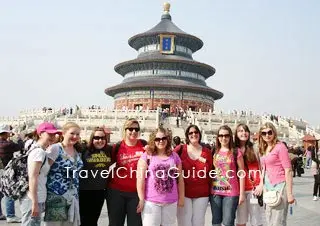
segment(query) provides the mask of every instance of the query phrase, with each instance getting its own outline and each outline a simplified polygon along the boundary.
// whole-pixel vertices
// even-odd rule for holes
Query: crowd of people
[[[296,202],[292,190],[292,165],[288,149],[285,144],[278,139],[276,129],[272,123],[266,123],[260,127],[258,142],[252,143],[248,126],[240,123],[233,133],[229,126],[223,125],[218,129],[214,149],[201,143],[202,134],[198,126],[190,124],[185,131],[185,145],[178,136],[173,138],[170,130],[160,127],[154,130],[147,141],[139,139],[140,125],[136,119],[128,119],[123,125],[122,140],[114,144],[108,144],[108,134],[103,127],[94,128],[88,142],[84,143],[80,141],[81,126],[69,121],[59,130],[51,123],[45,122],[38,125],[35,131],[25,135],[25,141],[19,138],[17,143],[11,141],[12,129],[6,125],[0,125],[0,158],[4,168],[13,157],[13,152],[28,153],[28,192],[19,199],[22,219],[15,216],[13,197],[5,197],[6,217],[0,211],[0,219],[6,219],[8,223],[19,222],[23,225],[40,225],[42,221],[47,226],[96,226],[103,206],[106,201],[108,210],[109,226],[123,226],[126,220],[128,226],[175,226],[177,221],[179,226],[204,226],[207,207],[211,206],[212,226],[244,226],[248,223],[253,226],[264,225],[263,218],[268,226],[286,225],[289,204]],[[315,178],[314,197],[318,198],[320,194],[319,172],[320,154],[317,147],[310,147],[313,173]]]

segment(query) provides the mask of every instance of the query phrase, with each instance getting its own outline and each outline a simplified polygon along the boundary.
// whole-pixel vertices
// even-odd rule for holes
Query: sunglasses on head
[[[126,128],[127,131],[128,129],[131,133],[134,129],[135,132],[139,132],[140,130],[140,128]]]
[[[106,137],[104,136],[93,136],[93,140],[106,140]]]
[[[273,131],[271,130],[267,131],[262,131],[261,134],[263,136],[269,135],[270,137],[273,133]]]
[[[218,137],[220,138],[224,138],[222,137],[226,138],[230,138],[230,134],[219,134]]]
[[[187,134],[190,135],[195,134],[196,135],[200,133],[197,131],[191,131]]]
[[[161,138],[157,137],[156,139],[155,137],[155,142],[166,141],[167,141],[167,137],[163,137]]]

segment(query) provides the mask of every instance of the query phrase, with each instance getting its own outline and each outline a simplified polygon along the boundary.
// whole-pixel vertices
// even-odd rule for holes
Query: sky
[[[113,99],[104,94],[104,89],[119,83],[124,79],[114,71],[114,66],[119,63],[136,58],[138,53],[128,45],[128,38],[148,30],[160,22],[164,0],[120,0],[116,1],[94,0],[57,0],[53,1],[33,0],[0,0],[0,92],[4,102],[0,108],[0,116],[15,116],[23,109],[41,108],[44,106],[57,108],[77,105],[84,106],[98,105],[113,108]],[[224,97],[216,102],[216,108],[226,111],[234,109],[251,110],[260,114],[266,112],[277,115],[301,118],[315,126],[320,124],[320,88],[320,1],[316,0],[203,0],[170,0],[172,21],[182,30],[198,37],[204,42],[204,47],[192,55],[195,60],[211,65],[216,69],[216,73],[206,81],[207,85],[224,93]]]

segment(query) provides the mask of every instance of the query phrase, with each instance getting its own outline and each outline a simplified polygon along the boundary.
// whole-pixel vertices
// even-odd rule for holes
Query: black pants
[[[98,221],[105,199],[106,194],[107,190],[80,190],[79,195],[79,202],[80,212],[81,222],[81,226],[96,226],[98,225]]]
[[[301,174],[305,173],[303,171],[302,165],[303,165],[302,159],[299,158],[301,157],[297,158],[291,161],[292,166],[293,176],[294,177],[295,177],[297,172],[298,177],[301,177]]]
[[[127,216],[127,226],[142,226],[141,214],[137,214],[136,210],[139,200],[137,193],[133,192],[123,192],[116,190],[112,189],[108,189],[107,200],[108,213],[109,221],[109,226],[124,226],[124,224],[126,216]]]
[[[313,196],[317,196],[317,193],[319,197],[320,195],[320,182],[316,180],[316,177],[318,176],[314,175],[314,189]]]

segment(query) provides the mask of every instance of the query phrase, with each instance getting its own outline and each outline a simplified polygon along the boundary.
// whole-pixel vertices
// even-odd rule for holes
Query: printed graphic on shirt
[[[93,166],[96,168],[103,168],[107,166],[107,164],[111,162],[111,158],[107,156],[104,152],[99,152],[101,153],[95,153],[90,156],[86,159],[87,162],[91,164],[98,163]]]
[[[230,155],[224,156],[217,154],[219,155],[216,155],[214,160],[215,164],[216,174],[216,178],[213,179],[213,190],[225,193],[231,193],[232,187],[230,181],[230,176],[232,176],[231,173],[226,173],[229,172],[230,172],[231,168],[230,167],[232,161]]]
[[[212,184],[212,188],[215,192],[219,193],[228,194],[232,193],[232,187],[234,182],[232,180],[236,177],[232,171],[236,171],[235,170],[232,166],[232,162],[233,155],[231,154],[224,155],[220,154],[217,154],[214,158],[214,164],[216,172],[216,176],[213,180]]]
[[[153,175],[155,183],[154,181],[155,190],[160,194],[169,193],[171,193],[173,189],[174,183],[176,183],[175,178],[176,172],[177,174],[177,169],[174,168],[168,164],[164,164],[160,163],[160,164],[155,165],[152,170]]]

